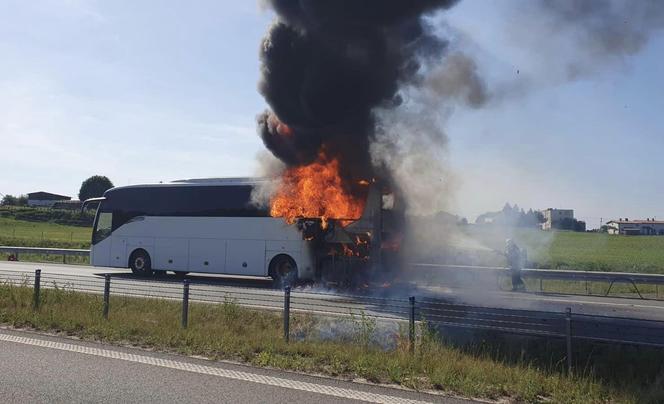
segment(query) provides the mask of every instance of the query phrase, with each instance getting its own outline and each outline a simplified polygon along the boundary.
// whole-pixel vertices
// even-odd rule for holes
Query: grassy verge
[[[376,331],[376,324],[365,318],[338,321],[350,321],[353,333],[332,339],[327,338],[330,321],[306,315],[293,316],[291,328],[295,341],[287,344],[282,340],[281,319],[278,313],[245,309],[231,302],[217,305],[192,304],[188,330],[180,329],[180,305],[176,302],[151,299],[112,297],[109,320],[101,318],[101,297],[58,289],[42,290],[42,304],[38,312],[32,309],[32,290],[26,287],[2,285],[0,289],[0,322],[14,326],[61,332],[88,339],[147,347],[193,355],[202,355],[210,358],[238,360],[256,365],[353,378],[360,377],[375,382],[395,383],[415,389],[434,389],[468,396],[495,399],[507,398],[521,402],[641,402],[662,400],[661,390],[647,390],[648,380],[627,378],[617,387],[603,381],[589,370],[568,378],[557,371],[559,364],[544,366],[523,359],[509,360],[488,349],[465,350],[441,343],[432,333],[423,331],[414,356],[410,354],[402,330],[391,336],[395,343],[391,349],[385,350],[374,345],[368,336]]]

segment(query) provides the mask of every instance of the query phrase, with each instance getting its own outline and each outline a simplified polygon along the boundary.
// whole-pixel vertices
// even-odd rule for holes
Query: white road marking
[[[231,370],[210,366],[199,365],[191,363],[133,354],[117,351],[51,341],[5,334],[0,333],[0,341],[16,343],[107,358],[162,367],[196,373],[261,384],[343,398],[369,402],[390,404],[394,403],[423,404],[427,402],[380,394],[299,381],[245,372]]]

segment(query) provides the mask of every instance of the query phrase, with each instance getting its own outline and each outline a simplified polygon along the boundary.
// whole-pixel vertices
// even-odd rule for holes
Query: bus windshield
[[[97,215],[93,232],[92,244],[96,244],[102,241],[111,235],[112,229],[112,222],[113,214],[110,212],[102,212],[102,206],[100,206]]]

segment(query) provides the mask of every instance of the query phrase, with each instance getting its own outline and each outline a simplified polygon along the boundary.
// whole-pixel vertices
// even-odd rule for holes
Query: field
[[[547,232],[533,229],[515,229],[509,230],[490,228],[478,228],[474,226],[463,231],[463,235],[469,239],[470,248],[477,244],[476,254],[482,256],[485,264],[505,265],[504,258],[492,250],[503,251],[506,238],[512,238],[520,246],[526,248],[530,267],[541,268],[586,270],[624,272],[664,273],[664,236],[624,236],[595,233],[581,233],[566,231]]]
[[[91,237],[91,227],[70,226],[46,222],[36,222],[20,220],[4,217],[0,217],[0,245],[43,247],[72,248],[89,248]]]
[[[59,289],[42,289],[42,304],[36,312],[32,309],[32,289],[25,286],[0,285],[0,323],[17,327],[26,327],[89,339],[220,359],[237,360],[255,365],[323,374],[350,379],[362,378],[372,382],[392,383],[415,389],[429,389],[473,397],[501,400],[505,402],[563,402],[567,403],[606,402],[660,402],[664,395],[661,384],[657,383],[662,357],[654,351],[629,348],[625,351],[605,347],[587,348],[585,356],[577,352],[579,373],[570,376],[563,374],[564,362],[559,360],[561,353],[539,340],[529,345],[519,340],[513,354],[499,354],[497,349],[484,346],[457,347],[444,343],[422,323],[414,355],[409,352],[407,332],[404,328],[394,334],[395,345],[389,349],[375,346],[370,337],[376,331],[376,323],[364,318],[336,319],[348,323],[352,333],[345,337],[329,337],[330,321],[305,314],[295,314],[291,321],[292,343],[283,342],[280,313],[244,309],[230,301],[223,304],[209,305],[194,303],[190,306],[189,329],[182,329],[179,324],[180,304],[172,301],[118,297],[111,297],[109,320],[104,320],[101,315],[101,297]],[[534,352],[537,356],[529,357],[525,352]],[[508,344],[515,338],[505,339]]]
[[[566,269],[660,273],[664,273],[664,236],[626,236],[589,233],[555,232],[549,251],[542,249],[536,252],[533,260],[543,267]]]

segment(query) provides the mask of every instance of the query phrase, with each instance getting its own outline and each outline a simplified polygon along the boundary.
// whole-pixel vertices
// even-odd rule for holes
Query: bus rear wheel
[[[138,249],[131,254],[129,262],[129,265],[132,271],[135,275],[144,276],[148,276],[152,274],[151,264],[151,260],[149,255],[146,250]]]
[[[281,289],[285,288],[287,286],[293,286],[297,280],[297,268],[296,264],[292,258],[286,255],[278,255],[271,260],[270,267],[270,275],[272,278],[274,287]]]

